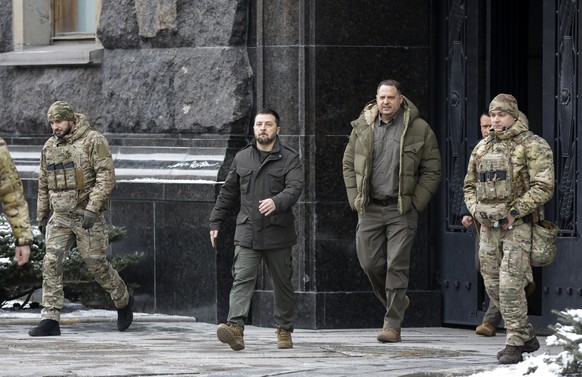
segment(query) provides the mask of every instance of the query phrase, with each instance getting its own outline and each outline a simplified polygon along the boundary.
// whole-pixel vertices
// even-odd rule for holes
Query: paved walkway
[[[37,323],[38,319],[22,318],[0,318],[0,376],[274,376],[391,376],[424,377],[465,376],[499,367],[495,355],[504,345],[504,334],[489,338],[477,336],[472,330],[447,328],[404,328],[402,336],[403,342],[394,344],[380,344],[375,339],[378,329],[314,330],[296,329],[293,335],[294,349],[277,350],[275,329],[247,326],[245,333],[245,349],[236,353],[216,339],[215,324],[195,322],[192,318],[157,315],[137,314],[133,325],[124,333],[116,332],[114,312],[109,316],[70,316],[63,320],[61,327],[62,335],[57,337],[33,338],[27,335],[28,329]],[[545,338],[539,337],[542,347],[535,355],[549,350],[545,343]]]

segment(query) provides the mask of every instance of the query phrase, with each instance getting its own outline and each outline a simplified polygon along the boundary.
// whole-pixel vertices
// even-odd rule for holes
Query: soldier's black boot
[[[522,354],[523,350],[523,346],[506,346],[502,355],[498,359],[500,364],[516,364],[523,361]]]
[[[133,311],[134,297],[130,294],[127,306],[121,309],[117,309],[118,315],[117,323],[117,327],[119,331],[125,331],[132,324],[133,320]]]
[[[536,336],[534,335],[535,336],[531,339],[525,342],[523,348],[523,352],[527,353],[531,353],[537,351],[540,347],[539,341],[538,340]]]
[[[534,334],[534,337],[524,343],[522,350],[523,353],[531,353],[537,351],[540,347],[540,346],[539,342],[536,336]],[[497,353],[497,359],[499,360],[503,355],[506,351],[508,346],[507,347]]]
[[[29,330],[28,334],[31,336],[57,336],[61,335],[59,323],[58,321],[47,319],[43,319],[37,326]]]

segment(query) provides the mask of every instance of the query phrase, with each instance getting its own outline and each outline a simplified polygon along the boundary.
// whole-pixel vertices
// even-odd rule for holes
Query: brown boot
[[[496,334],[496,329],[493,325],[488,322],[484,322],[475,328],[477,329],[475,330],[476,334],[485,336],[490,337],[495,336]]]
[[[377,334],[377,340],[383,343],[387,343],[401,342],[401,336],[400,329],[390,328],[385,328]],[[409,297],[405,294],[404,301],[405,311],[410,307],[411,301]]]
[[[388,342],[391,343],[397,342],[401,342],[401,338],[400,331],[393,328],[384,328],[383,330],[378,333],[377,338],[378,341],[384,343]]]
[[[217,328],[217,337],[221,342],[229,345],[233,350],[237,351],[241,350],[245,348],[244,343],[243,332],[238,324],[229,322],[225,324],[219,324]]]
[[[293,345],[291,331],[286,330],[281,328],[277,328],[277,343],[278,349],[288,349],[293,348]]]
[[[505,349],[501,351],[502,353],[498,360],[500,364],[516,364],[523,361],[522,353],[523,351],[523,346],[511,346],[507,345]]]

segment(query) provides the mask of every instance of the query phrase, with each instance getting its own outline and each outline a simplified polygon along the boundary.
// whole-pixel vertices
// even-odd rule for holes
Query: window
[[[53,0],[52,13],[53,19],[52,41],[72,40],[95,39],[100,9],[100,0]]]
[[[13,41],[14,51],[4,53],[0,53],[0,66],[67,65],[75,65],[80,66],[101,64],[103,57],[103,48],[97,39],[96,35],[102,0],[13,0]]]

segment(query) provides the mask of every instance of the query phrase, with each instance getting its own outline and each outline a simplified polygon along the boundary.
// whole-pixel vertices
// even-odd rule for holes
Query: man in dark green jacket
[[[248,315],[261,260],[264,259],[273,281],[274,299],[274,314],[277,327],[278,345],[279,349],[292,348],[292,337],[295,299],[292,283],[292,246],[296,244],[296,234],[292,207],[300,197],[304,184],[303,167],[297,152],[281,144],[278,137],[280,129],[279,116],[274,110],[267,109],[257,112],[254,124],[255,142],[238,152],[234,159],[210,217],[210,237],[212,246],[216,249],[216,240],[221,225],[229,214],[230,209],[240,202],[240,210],[237,217],[234,240],[235,252],[233,263],[233,272],[234,282],[230,293],[228,322],[217,327],[217,336],[220,341],[227,344],[234,350],[244,350],[244,323]]]
[[[418,213],[424,211],[438,188],[441,176],[441,160],[436,138],[432,130],[422,118],[414,104],[401,94],[399,83],[393,80],[384,80],[378,85],[376,99],[367,104],[357,120],[352,122],[353,129],[343,157],[343,175],[350,207],[359,214],[356,235],[356,246],[359,262],[370,281],[375,294],[386,309],[383,328],[376,338],[381,342],[401,342],[400,329],[409,300],[406,295],[409,279],[410,254],[417,227]]]

